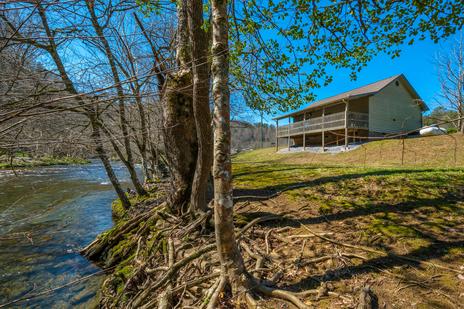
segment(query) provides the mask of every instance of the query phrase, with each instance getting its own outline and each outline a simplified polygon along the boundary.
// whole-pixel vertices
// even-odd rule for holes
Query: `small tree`
[[[439,96],[445,107],[457,113],[458,120],[457,123],[457,129],[462,133],[464,133],[464,122],[462,118],[464,115],[464,41],[463,34],[462,32],[459,38],[449,52],[437,56],[436,62],[438,69],[438,74],[440,85],[440,92]]]
[[[311,91],[319,86],[319,81],[330,82],[331,77],[325,69],[329,66],[352,69],[353,76],[381,50],[395,57],[400,53],[398,46],[407,40],[412,45],[415,38],[424,39],[426,34],[436,41],[453,33],[463,25],[461,3],[457,1],[447,1],[436,6],[434,1],[348,1],[327,3],[323,1],[270,1],[263,7],[252,0],[239,7],[243,16],[231,20],[241,20],[234,23],[236,36],[235,47],[229,56],[229,18],[226,0],[212,0],[212,73],[214,106],[214,203],[217,250],[220,258],[222,279],[213,301],[217,299],[217,295],[225,286],[229,286],[234,296],[241,295],[252,297],[250,292],[256,292],[290,301],[298,308],[309,308],[291,293],[266,287],[260,283],[247,272],[235,239],[233,220],[233,206],[230,143],[230,118],[229,63],[233,61],[259,65],[263,70],[254,70],[258,79],[251,85],[243,67],[233,67],[231,73],[235,75],[236,81],[261,101],[260,106],[277,107],[283,110],[299,105],[302,99],[313,97]],[[276,80],[286,81],[292,75],[298,76],[304,64],[312,65],[303,82],[297,81],[297,88],[284,82],[276,84]],[[288,29],[280,28],[279,20],[293,20]],[[257,40],[242,41],[240,36],[244,34]],[[269,33],[283,36],[282,40],[272,37]],[[246,57],[260,59],[260,61],[247,61]],[[263,40],[266,30],[269,40]],[[288,98],[283,101],[279,97]]]
[[[424,125],[433,125],[439,123],[450,121],[452,121],[458,118],[459,118],[456,111],[454,110],[448,109],[443,106],[438,106],[432,110],[430,114],[424,117]],[[450,122],[452,123],[447,123],[439,126],[446,128],[458,128],[457,121],[456,123]]]

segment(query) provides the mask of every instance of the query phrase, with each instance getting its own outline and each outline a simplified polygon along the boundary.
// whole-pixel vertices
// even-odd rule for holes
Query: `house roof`
[[[396,80],[400,80],[406,88],[411,94],[415,99],[419,101],[423,110],[428,110],[427,106],[422,100],[418,94],[403,74],[399,74],[376,82],[341,93],[337,95],[333,96],[317,101],[302,109],[294,112],[275,117],[274,120],[284,118],[295,115],[307,110],[313,110],[321,107],[330,105],[334,103],[338,103],[344,100],[348,100],[355,99],[376,94],[381,90]]]

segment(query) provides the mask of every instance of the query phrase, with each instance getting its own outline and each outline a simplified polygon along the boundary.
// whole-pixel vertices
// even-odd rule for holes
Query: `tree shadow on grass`
[[[267,216],[272,215],[281,217],[280,219],[267,222],[262,224],[269,225],[275,227],[283,227],[287,226],[296,228],[302,225],[320,224],[325,222],[338,221],[376,214],[379,213],[408,213],[416,209],[424,207],[433,207],[438,209],[445,206],[452,209],[458,210],[462,209],[455,205],[459,200],[454,196],[450,194],[446,194],[436,198],[417,199],[395,204],[383,203],[369,205],[364,207],[360,207],[331,214],[324,214],[317,216],[295,218],[290,216],[293,212],[288,212],[277,214],[263,211],[255,212],[247,212],[241,213],[242,216],[251,219],[262,216]]]
[[[407,254],[401,255],[396,255],[390,254],[380,257],[371,259],[359,265],[352,265],[329,270],[323,274],[311,275],[302,279],[297,282],[281,287],[293,291],[300,291],[317,287],[321,282],[330,281],[337,281],[345,279],[349,279],[356,275],[368,273],[377,273],[381,271],[381,269],[390,269],[399,266],[407,266],[420,267],[420,262],[413,261],[412,259],[419,261],[427,261],[431,259],[439,258],[445,256],[452,248],[464,248],[464,240],[450,242],[435,240],[434,242],[427,246],[414,250]]]
[[[351,278],[360,275],[370,273],[378,273],[385,269],[390,269],[401,266],[409,266],[417,268],[421,268],[421,262],[444,257],[454,248],[464,249],[464,235],[458,233],[453,237],[445,237],[454,239],[441,240],[428,231],[420,229],[415,229],[418,234],[417,239],[427,240],[429,244],[413,250],[405,255],[399,255],[388,252],[392,249],[387,246],[377,245],[375,246],[388,254],[385,256],[375,257],[365,261],[358,265],[349,265],[327,270],[321,274],[312,274],[293,283],[279,286],[279,288],[292,291],[299,292],[309,289],[317,288],[321,283],[329,281],[333,282]],[[283,227],[287,226],[296,228],[301,226],[335,220],[339,220],[372,214],[379,212],[393,212],[406,213],[412,210],[425,206],[432,206],[439,207],[443,204],[450,208],[450,201],[441,199],[424,199],[418,200],[413,203],[403,203],[395,205],[382,205],[377,206],[373,209],[359,209],[348,211],[338,214],[308,218],[292,218],[289,213],[283,213],[277,216],[282,217],[276,220],[260,223],[260,225],[271,227]],[[252,212],[240,214],[247,216],[251,219],[262,216],[275,215],[267,212]],[[446,270],[440,270],[443,272],[450,272]],[[454,266],[445,265],[451,268]],[[405,272],[404,276],[409,276]]]
[[[323,177],[301,182],[295,182],[266,186],[256,189],[250,189],[238,188],[234,189],[234,201],[238,202],[247,201],[264,201],[284,192],[296,189],[309,188],[329,183],[332,183],[340,181],[349,180],[372,176],[389,176],[397,174],[415,174],[440,171],[436,169],[423,169],[419,170],[411,169],[393,169],[389,170],[380,170],[368,171],[364,173],[359,173],[345,174]],[[247,174],[252,175],[268,172],[271,173],[273,170],[267,171],[258,171]],[[274,170],[278,172],[283,170]]]
[[[312,274],[298,281],[278,287],[288,290],[298,292],[318,287],[321,282],[349,279],[355,276],[370,273],[377,273],[384,269],[391,269],[398,266],[406,266],[421,267],[421,262],[444,257],[454,248],[464,248],[464,236],[457,231],[454,236],[446,233],[440,240],[433,232],[422,229],[422,225],[425,221],[420,218],[414,218],[420,222],[413,228],[417,235],[417,239],[427,240],[429,244],[413,250],[407,254],[399,255],[389,253],[385,256],[376,257],[365,261],[358,265],[350,265],[328,270],[321,274]],[[306,225],[316,224],[372,215],[379,213],[398,213],[402,219],[406,214],[413,215],[415,210],[426,207],[432,208],[443,211],[450,211],[454,213],[459,213],[463,210],[457,203],[461,201],[449,192],[434,198],[416,199],[396,204],[378,204],[365,207],[342,211],[337,213],[302,218],[299,212],[295,218],[295,212],[288,211],[277,214],[264,211],[240,213],[249,220],[259,217],[271,215],[281,217],[275,220],[261,223],[261,225],[271,227],[291,227],[296,228]],[[391,248],[377,244],[377,248],[385,252],[389,252]],[[396,225],[412,228],[408,224],[395,222]]]
[[[233,177],[236,178],[243,176],[268,174],[278,172],[283,172],[299,170],[317,170],[321,169],[321,166],[290,165],[280,166],[274,166],[258,165],[254,171],[247,170],[239,172],[233,174]],[[323,169],[340,169],[340,167],[334,166],[324,166]]]
[[[247,221],[255,218],[270,215],[281,217],[276,220],[260,223],[264,226],[275,227],[292,227],[297,228],[303,225],[319,224],[325,222],[338,221],[377,214],[398,213],[402,218],[406,215],[414,215],[414,210],[425,208],[431,208],[443,211],[450,211],[457,214],[462,213],[462,207],[457,204],[462,200],[456,192],[444,192],[431,198],[423,198],[413,197],[407,201],[394,204],[380,202],[362,206],[356,206],[350,209],[343,208],[335,213],[307,217],[303,217],[301,212],[286,210],[283,204],[280,214],[263,211],[239,213],[242,217],[247,217]],[[409,266],[420,267],[420,263],[412,260],[424,261],[444,257],[452,248],[464,248],[464,237],[460,237],[458,232],[454,233],[456,237],[450,237],[445,231],[445,237],[438,238],[434,234],[421,228],[423,222],[419,222],[419,227],[414,227],[418,239],[428,240],[429,245],[421,247],[401,256],[390,254],[365,261],[358,265],[349,265],[329,270],[322,274],[310,275],[296,282],[280,287],[288,290],[299,291],[316,287],[323,281],[337,281],[351,278],[355,275],[381,271],[380,269],[388,269],[398,266]],[[369,170],[364,172],[322,177],[306,181],[271,185],[256,189],[234,189],[234,201],[265,201],[287,191],[295,189],[302,189],[347,180],[351,180],[371,176],[387,176],[403,174],[419,174],[441,171],[436,169],[390,169],[386,170]],[[274,172],[270,170],[256,172],[258,177],[262,174]],[[394,224],[409,227],[405,224],[396,222]],[[387,252],[391,249],[384,246],[383,250]],[[297,170],[292,167],[291,171]]]

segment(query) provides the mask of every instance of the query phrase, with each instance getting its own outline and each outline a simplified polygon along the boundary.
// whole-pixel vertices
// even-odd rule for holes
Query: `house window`
[[[397,86],[399,86],[399,81],[396,81],[395,84]]]

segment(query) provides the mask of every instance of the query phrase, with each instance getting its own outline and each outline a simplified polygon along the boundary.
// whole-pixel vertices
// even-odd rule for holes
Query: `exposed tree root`
[[[261,284],[260,284],[256,286],[256,291],[257,291],[269,297],[271,297],[281,299],[289,302],[296,306],[297,308],[302,309],[306,309],[310,308],[307,304],[303,303],[298,297],[298,296],[293,293],[284,290],[272,288]]]
[[[114,273],[103,283],[100,303],[102,307],[147,308],[165,308],[194,306],[205,308],[214,308],[221,299],[226,281],[223,277],[218,279],[220,267],[215,251],[216,246],[213,230],[205,231],[205,223],[211,215],[210,211],[192,221],[184,217],[173,216],[166,204],[163,203],[146,212],[120,222],[111,230],[101,235],[93,242],[82,250],[82,254],[105,267],[114,267]],[[248,255],[246,263],[256,260],[255,273],[260,279],[252,279],[252,286],[246,296],[246,302],[250,307],[257,308],[259,303],[254,298],[253,294],[259,294],[266,297],[278,298],[292,303],[299,308],[308,308],[296,294],[270,287],[261,283],[261,277],[270,285],[276,278],[275,267],[270,267],[274,258],[279,259],[278,255],[271,251],[272,235],[261,229],[259,234],[266,236],[267,250],[252,250],[249,245],[252,240],[256,225],[266,221],[279,219],[277,216],[267,216],[254,219],[237,232],[237,238],[241,239],[243,249]]]
[[[302,227],[306,229],[310,233],[315,236],[319,238],[334,244],[350,248],[364,251],[384,256],[388,254],[385,252],[362,246],[358,246],[346,243],[341,242],[331,239],[319,234],[315,233],[306,226],[300,222]],[[411,257],[398,255],[390,252],[388,255],[398,259],[404,260],[409,262],[413,262],[418,264],[422,264],[449,271],[459,274],[463,274],[464,271],[455,269],[445,266],[431,262],[421,260]]]
[[[101,235],[98,239],[82,250],[83,254],[105,267],[114,267],[113,273],[104,281],[101,292],[100,306],[104,308],[199,308],[232,307],[235,301],[250,308],[268,308],[267,301],[273,299],[289,303],[298,308],[307,308],[322,298],[333,297],[352,304],[357,304],[360,299],[357,295],[338,293],[323,283],[318,289],[305,290],[296,292],[277,288],[281,282],[288,282],[288,276],[309,269],[319,269],[325,265],[352,265],[369,258],[355,253],[361,251],[379,255],[385,253],[375,249],[343,243],[327,237],[330,233],[316,233],[303,225],[307,232],[305,235],[291,233],[291,228],[278,228],[262,225],[262,223],[274,220],[281,220],[283,216],[266,216],[255,218],[236,231],[236,236],[246,267],[250,271],[244,293],[238,298],[227,299],[225,278],[220,277],[220,266],[216,252],[214,233],[206,224],[212,213],[208,212],[193,219],[187,216],[173,216],[165,202],[142,214],[135,214],[131,217],[118,223],[113,229]],[[312,251],[318,239],[352,251],[342,252],[331,247],[317,253]],[[455,271],[444,266],[446,270]]]
[[[226,278],[221,276],[221,277],[217,286],[214,290],[212,294],[208,304],[207,309],[213,309],[215,308],[218,301],[219,296],[222,292],[226,284]]]

